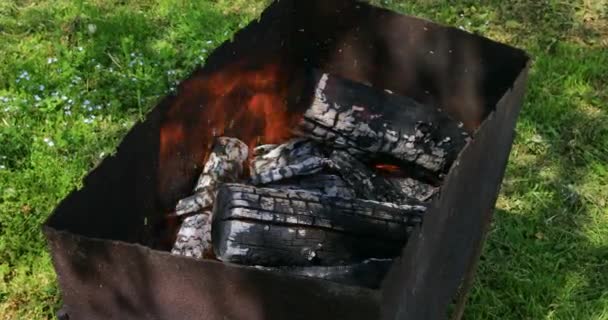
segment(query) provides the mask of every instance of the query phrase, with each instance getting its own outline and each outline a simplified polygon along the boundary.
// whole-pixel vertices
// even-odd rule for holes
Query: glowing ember
[[[392,174],[398,174],[402,173],[402,169],[398,166],[397,165],[385,164],[378,164],[374,166],[376,167],[375,168],[380,171]]]

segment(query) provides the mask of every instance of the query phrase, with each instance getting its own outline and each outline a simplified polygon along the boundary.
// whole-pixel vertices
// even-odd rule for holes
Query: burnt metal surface
[[[167,252],[154,251],[143,246],[121,242],[86,238],[47,228],[46,232],[50,249],[54,252],[53,259],[57,270],[63,296],[64,309],[70,320],[147,319],[205,319],[214,320],[237,319],[358,319],[374,319],[378,317],[378,291],[343,286],[326,281],[289,276],[211,261],[204,261],[171,255]]]
[[[523,52],[462,31],[348,0],[282,0],[273,3],[258,21],[253,22],[213,52],[205,65],[179,86],[177,94],[166,98],[126,135],[115,155],[107,158],[84,179],[84,187],[71,193],[57,208],[44,227],[61,289],[65,313],[74,319],[445,319],[447,308],[465,277],[471,275],[494,205],[512,141],[515,123],[524,92],[528,58]],[[299,71],[312,68],[408,96],[426,105],[442,108],[472,132],[480,128],[448,174],[441,194],[434,199],[423,226],[404,250],[380,290],[369,290],[238,266],[169,255],[168,251],[175,239],[179,224],[167,216],[178,200],[190,194],[202,167],[214,134],[211,122],[230,121],[223,135],[243,139],[264,133],[264,119],[250,118],[237,102],[215,112],[212,91],[206,90],[209,83],[221,83],[227,74],[245,75],[255,71],[276,72],[278,83],[297,84]],[[296,119],[312,97],[303,96],[290,102],[287,109],[276,110]],[[283,87],[262,87],[280,93],[283,98],[292,98]]]
[[[489,225],[515,133],[514,129],[524,93],[526,77],[525,73],[518,78],[513,87],[501,100],[496,111],[490,115],[477,132],[474,139],[463,151],[453,166],[443,186],[443,191],[438,201],[434,202],[419,233],[412,236],[401,256],[386,279],[383,289],[383,319],[444,319],[446,315],[446,308],[452,301],[464,279],[468,276],[479,257],[481,244]],[[458,304],[457,313],[462,308]]]

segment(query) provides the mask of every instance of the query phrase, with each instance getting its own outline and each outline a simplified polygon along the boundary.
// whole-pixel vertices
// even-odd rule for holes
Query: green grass
[[[59,289],[39,227],[60,199],[79,184],[83,176],[115,148],[128,129],[208,56],[208,52],[257,15],[267,1],[223,0],[193,2],[184,0],[82,1],[60,0],[54,1],[0,0],[0,319],[49,319],[60,304]],[[448,4],[432,0],[420,1],[373,1],[390,8],[466,29],[526,49],[534,58],[527,98],[518,126],[518,133],[499,200],[495,221],[486,246],[465,317],[471,319],[608,319],[608,0],[524,0],[452,1]]]

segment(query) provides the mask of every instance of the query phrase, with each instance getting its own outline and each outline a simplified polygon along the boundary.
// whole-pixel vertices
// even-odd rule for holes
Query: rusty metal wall
[[[47,228],[46,233],[61,286],[64,308],[71,320],[146,319],[204,319],[215,320],[238,319],[377,319],[379,312],[379,292],[365,289],[350,288],[328,282],[288,277],[248,268],[207,261],[203,263],[194,259],[172,256],[167,252],[152,250],[143,246],[121,242],[87,238]]]
[[[385,280],[383,291],[383,319],[445,319],[447,315],[447,307],[453,301],[460,286],[467,276],[472,278],[492,215],[508,159],[514,137],[516,120],[522,104],[528,72],[526,68],[519,76],[512,87],[498,103],[496,111],[489,116],[476,133],[473,141],[464,149],[451,170],[444,184],[440,199],[435,202],[420,231],[412,236],[401,257]],[[454,311],[460,315],[465,301],[459,301]],[[461,294],[465,294],[470,288],[464,287]],[[466,280],[464,285],[471,285]]]

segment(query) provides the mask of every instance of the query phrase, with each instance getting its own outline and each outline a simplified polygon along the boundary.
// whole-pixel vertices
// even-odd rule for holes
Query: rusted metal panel
[[[204,262],[189,258],[173,256],[168,253],[149,249],[143,246],[121,242],[87,238],[47,228],[45,232],[52,252],[64,301],[64,309],[71,319],[101,320],[114,319],[206,319],[214,320],[237,319],[263,320],[268,319],[373,319],[378,317],[378,292],[370,290],[343,286],[320,280],[316,281],[300,278],[281,276],[265,271],[208,261]]]
[[[383,291],[383,319],[445,319],[447,315],[447,308],[466,276],[474,271],[475,261],[479,258],[480,248],[490,222],[515,133],[514,129],[523,97],[527,75],[527,68],[520,75],[514,85],[499,102],[496,111],[489,116],[476,133],[473,141],[464,149],[452,168],[444,184],[440,198],[431,209],[419,233],[413,235],[391,273],[385,280]]]
[[[213,52],[205,65],[179,86],[177,95],[167,97],[125,137],[116,154],[106,159],[86,177],[82,189],[73,192],[59,205],[44,227],[60,285],[67,314],[73,319],[370,319],[444,319],[445,311],[463,280],[473,269],[493,209],[513,138],[513,130],[524,92],[528,58],[523,52],[462,31],[394,13],[352,0],[282,0],[273,3],[258,21],[253,22]],[[268,64],[280,69],[283,82],[297,84],[299,71],[313,68],[411,97],[425,104],[441,107],[463,123],[470,132],[480,128],[448,175],[440,198],[436,200],[422,228],[404,250],[402,256],[393,267],[381,290],[367,290],[316,280],[292,277],[239,266],[174,256],[168,253],[178,225],[166,215],[180,198],[187,196],[194,184],[213,134],[206,121],[212,101],[197,88],[215,74],[228,71],[237,72]],[[243,134],[238,123],[226,134],[239,138]],[[291,116],[303,111],[295,102],[287,108]],[[223,112],[233,114],[242,107],[237,105]],[[174,136],[162,135],[168,127]]]
[[[471,257],[467,264],[467,270],[464,275],[462,283],[459,289],[451,319],[457,320],[462,318],[469,292],[472,288],[474,276],[482,253],[484,243],[487,237],[489,231],[495,203],[488,212],[484,214],[481,232],[482,236],[480,240],[472,246]],[[513,87],[499,102],[497,106],[497,110],[508,109],[509,119],[514,127],[518,115],[522,105],[526,87],[527,77],[530,66],[528,63],[528,66],[518,77]],[[512,143],[514,137],[511,137],[509,143]]]

